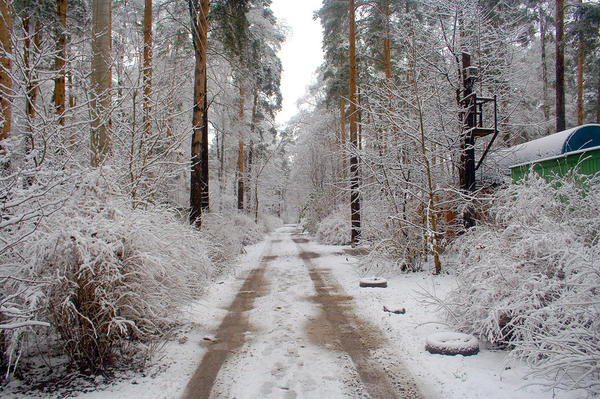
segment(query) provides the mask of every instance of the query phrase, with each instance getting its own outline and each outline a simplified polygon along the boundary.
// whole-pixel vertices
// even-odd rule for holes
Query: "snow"
[[[320,341],[312,331],[326,327],[319,304],[313,299],[316,293],[307,268],[299,257],[299,246],[289,239],[289,225],[267,236],[267,240],[247,248],[247,254],[241,259],[238,272],[212,284],[201,299],[181,311],[181,320],[186,326],[175,339],[167,343],[154,365],[141,374],[132,374],[109,386],[100,383],[96,391],[80,393],[73,396],[81,399],[130,398],[179,398],[209,345],[216,345],[213,334],[227,313],[227,308],[242,285],[248,271],[266,261],[266,293],[256,298],[253,309],[247,312],[250,329],[245,335],[245,344],[225,362],[216,380],[213,393],[216,397],[265,398],[295,397],[302,398],[326,397],[331,398],[362,397],[366,394],[360,386],[358,375],[348,354],[331,347],[330,343]],[[427,290],[441,296],[450,291],[456,283],[453,277],[447,275],[433,276],[425,272],[386,276],[390,288],[373,290],[360,288],[358,282],[362,279],[359,259],[349,255],[347,246],[328,246],[302,240],[302,249],[319,255],[310,258],[316,267],[325,269],[335,277],[347,295],[353,297],[354,310],[360,318],[378,326],[388,340],[385,354],[378,359],[383,363],[403,362],[411,371],[426,398],[540,399],[545,398],[569,399],[582,397],[582,392],[546,391],[527,376],[529,369],[522,363],[507,360],[507,352],[491,350],[483,345],[479,354],[470,357],[433,355],[425,351],[427,336],[448,330],[441,316],[422,304],[420,293]],[[6,398],[32,398],[36,395],[11,394],[9,385]],[[404,308],[405,314],[386,313],[384,309]],[[268,261],[262,257],[271,253]]]
[[[426,396],[431,398],[542,399],[550,398],[571,399],[586,397],[585,391],[573,391],[569,392],[557,390],[551,392],[542,386],[532,384],[544,382],[528,377],[530,370],[524,363],[508,360],[508,352],[493,350],[481,345],[480,353],[474,356],[456,356],[434,355],[425,351],[426,338],[432,334],[449,329],[441,316],[423,305],[420,294],[425,289],[442,297],[455,286],[456,282],[452,276],[445,275],[433,276],[427,272],[411,273],[387,277],[390,288],[379,290],[363,290],[355,283],[361,279],[359,259],[336,255],[344,247],[324,246],[311,243],[309,247],[311,251],[318,251],[330,254],[314,260],[321,266],[330,268],[346,292],[354,298],[354,303],[359,316],[380,326],[398,356],[412,371]],[[398,315],[382,311],[383,304],[394,304],[405,308],[407,313]],[[425,265],[424,270],[432,270],[433,266]]]

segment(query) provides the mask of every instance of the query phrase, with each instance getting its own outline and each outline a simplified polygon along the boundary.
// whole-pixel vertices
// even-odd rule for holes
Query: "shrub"
[[[209,258],[218,265],[224,266],[236,259],[243,250],[244,246],[256,243],[264,237],[264,233],[263,228],[255,223],[251,217],[242,214],[234,213],[229,215],[217,213],[209,213],[203,216],[202,227],[200,233],[209,244],[207,249]]]
[[[260,241],[264,236],[264,232],[263,227],[256,224],[252,218],[244,214],[239,213],[234,215],[233,221],[235,230],[239,231],[241,239],[241,244],[245,246],[254,244]]]
[[[600,393],[600,279],[600,196],[597,177],[588,185],[581,185],[578,178],[568,177],[550,185],[533,173],[525,184],[511,186],[497,193],[489,212],[491,222],[473,228],[459,239],[454,247],[458,254],[458,286],[443,303],[448,318],[462,331],[479,335],[493,343],[512,349],[512,355],[525,360],[534,367],[535,373],[550,378],[553,386],[569,388],[584,388]]]
[[[316,234],[319,224],[329,215],[335,211],[336,205],[340,201],[337,201],[336,196],[332,189],[322,189],[313,191],[308,197],[299,213],[299,222],[305,230],[312,234]]]
[[[316,235],[318,241],[325,244],[336,245],[346,245],[350,243],[351,239],[351,229],[350,216],[348,211],[339,207],[333,213],[328,216],[318,224]]]
[[[21,303],[32,322],[49,322],[61,346],[80,369],[94,371],[105,370],[118,359],[122,364],[132,360],[137,351],[127,351],[132,345],[148,343],[162,337],[177,320],[174,311],[194,297],[214,268],[207,254],[207,244],[196,230],[178,220],[175,212],[165,208],[153,207],[132,209],[128,203],[124,202],[100,171],[89,172],[77,185],[69,199],[61,209],[44,219],[35,232],[22,242],[22,262],[12,270],[12,285],[5,282],[2,288],[10,288],[13,294],[3,299]],[[5,332],[7,356],[14,363],[14,354],[25,351],[27,335],[35,331],[30,325]],[[13,323],[18,320],[2,307],[2,317]]]

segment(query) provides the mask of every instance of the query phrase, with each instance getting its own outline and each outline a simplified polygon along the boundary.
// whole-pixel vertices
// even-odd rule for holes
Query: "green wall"
[[[600,171],[600,149],[592,149],[594,150],[578,152],[574,154],[563,154],[554,158],[513,167],[511,169],[511,175],[513,182],[517,182],[523,179],[527,176],[532,165],[534,170],[548,181],[550,181],[556,176],[562,177],[569,171],[577,167],[578,172],[585,175],[592,175]]]

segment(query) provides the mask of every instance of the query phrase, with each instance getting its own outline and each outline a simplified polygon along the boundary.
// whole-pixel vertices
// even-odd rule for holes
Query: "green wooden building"
[[[563,176],[568,172],[574,169],[579,173],[586,175],[592,175],[600,171],[600,124],[590,124],[580,126],[512,147],[506,150],[510,155],[511,164],[509,168],[513,183],[525,178],[531,169],[547,180],[551,180],[557,176]]]

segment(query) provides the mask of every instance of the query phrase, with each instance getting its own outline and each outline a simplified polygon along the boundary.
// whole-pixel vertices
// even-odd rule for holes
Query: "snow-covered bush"
[[[346,245],[350,243],[351,239],[351,227],[349,209],[343,209],[339,206],[338,209],[328,216],[318,224],[316,235],[317,240],[323,244],[340,245]]]
[[[234,228],[234,224],[232,218],[218,213],[209,213],[202,216],[202,226],[200,232],[205,239],[211,243],[208,249],[208,255],[216,264],[225,264],[232,261],[242,252],[243,248],[242,240],[240,236],[240,231]]]
[[[235,229],[240,233],[241,241],[242,245],[246,246],[254,244],[260,241],[264,236],[264,231],[262,227],[256,224],[252,218],[244,214],[239,213],[234,216],[233,220]]]
[[[401,218],[396,216],[393,211],[385,201],[379,200],[364,201],[361,209],[362,223],[361,242],[369,248],[370,252],[363,260],[368,270],[377,269],[378,273],[393,274],[400,272],[420,270],[426,256],[423,231],[415,223],[411,225],[403,224]],[[416,208],[416,205],[411,204],[410,208]]]
[[[338,202],[333,191],[323,189],[325,190],[315,190],[309,194],[299,213],[299,222],[305,230],[312,234],[316,234],[319,223],[334,211]]]
[[[476,334],[492,343],[511,348],[513,355],[530,363],[539,374],[552,379],[554,387],[585,388],[600,393],[600,204],[599,179],[595,178],[587,185],[572,176],[549,184],[532,173],[526,183],[511,186],[498,192],[489,209],[489,222],[480,225],[463,235],[455,244],[458,255],[458,286],[442,303],[448,317],[461,331]]]
[[[226,214],[214,213],[203,215],[200,233],[209,244],[208,248],[208,256],[218,265],[224,265],[233,261],[242,252],[245,245],[250,245],[260,241],[264,235],[263,227],[259,226],[249,217],[245,215],[237,213]]]
[[[44,330],[51,335],[57,334],[59,344],[81,369],[101,370],[114,363],[127,361],[135,353],[126,350],[133,341],[139,353],[140,346],[164,335],[177,317],[172,312],[195,296],[214,268],[207,254],[207,244],[196,230],[178,220],[176,214],[168,209],[149,206],[145,211],[140,207],[134,210],[110,183],[110,170],[96,170],[88,173],[77,184],[64,206],[38,223],[37,229],[25,240],[21,241],[21,258],[11,257],[14,266],[10,270],[5,263],[1,271],[13,277],[2,282],[3,295],[1,313],[6,324],[28,321],[22,328],[3,329],[7,363],[14,364],[20,353],[26,351],[27,335],[38,330],[35,323],[46,323],[52,328]],[[18,303],[29,310],[28,319],[16,318],[17,311],[14,306],[8,308],[8,303]]]

